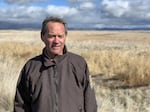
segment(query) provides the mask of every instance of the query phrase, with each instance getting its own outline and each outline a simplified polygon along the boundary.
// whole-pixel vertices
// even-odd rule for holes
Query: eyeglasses
[[[65,34],[63,34],[57,35],[48,33],[47,36],[49,38],[56,38],[56,37],[60,38],[64,38],[65,36]]]

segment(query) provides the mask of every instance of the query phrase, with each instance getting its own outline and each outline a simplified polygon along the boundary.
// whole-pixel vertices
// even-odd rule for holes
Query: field
[[[76,53],[84,57],[88,64],[90,72],[92,86],[95,90],[98,107],[98,112],[150,112],[150,56],[150,31],[69,31],[69,34],[67,38],[67,47],[69,51]],[[13,100],[18,76],[21,69],[27,60],[32,57],[41,53],[41,51],[44,46],[40,39],[40,31],[16,30],[0,30],[0,63],[1,67],[0,76],[0,112],[12,112],[13,108]]]

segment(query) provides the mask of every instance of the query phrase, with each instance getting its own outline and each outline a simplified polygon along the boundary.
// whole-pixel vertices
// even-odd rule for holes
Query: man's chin
[[[54,55],[62,55],[62,52],[61,52],[57,50],[54,50],[50,52]]]

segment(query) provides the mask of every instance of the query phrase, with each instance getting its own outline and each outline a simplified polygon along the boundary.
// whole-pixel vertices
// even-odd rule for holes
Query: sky
[[[4,29],[9,28],[9,29],[18,28],[40,28],[43,20],[44,19],[49,16],[58,16],[62,18],[68,23],[68,27],[70,28],[77,29],[79,28],[84,29],[99,29],[110,28],[114,29],[119,28],[124,29],[132,29],[136,28],[140,29],[145,28],[149,28],[150,30],[150,0],[0,0],[0,29]]]

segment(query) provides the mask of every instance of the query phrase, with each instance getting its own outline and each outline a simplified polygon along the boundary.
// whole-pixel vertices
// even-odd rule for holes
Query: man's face
[[[66,37],[65,32],[65,28],[63,24],[62,23],[54,22],[50,22],[48,23],[47,24],[47,29],[48,29],[46,33],[44,33],[46,34],[42,36],[42,39],[46,46],[46,47],[49,51],[51,55],[61,55],[63,54],[63,50],[65,43]]]

